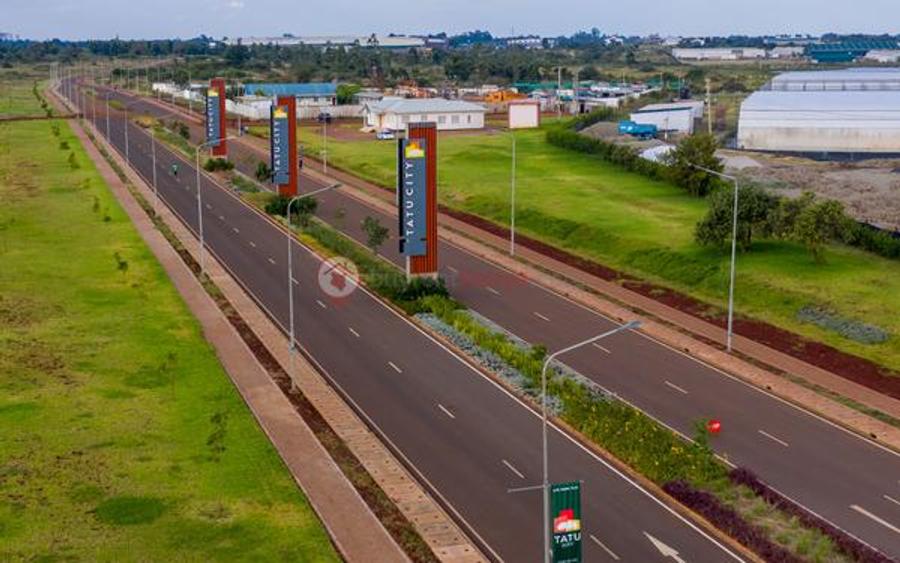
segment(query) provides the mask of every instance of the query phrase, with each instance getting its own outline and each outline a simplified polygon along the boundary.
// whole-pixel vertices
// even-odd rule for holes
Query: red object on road
[[[707,422],[707,429],[710,434],[718,434],[721,430],[721,421],[714,419],[712,419]]]

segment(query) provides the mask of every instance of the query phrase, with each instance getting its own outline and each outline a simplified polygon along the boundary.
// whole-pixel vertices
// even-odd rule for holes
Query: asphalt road
[[[677,431],[691,437],[696,419],[713,417],[723,421],[723,432],[712,441],[717,452],[731,463],[750,468],[783,494],[892,557],[900,557],[900,456],[888,450],[640,334],[626,332],[600,343],[598,347],[577,351],[563,358],[566,364]],[[546,344],[553,351],[605,331],[614,325],[606,318],[444,241],[439,244],[441,272],[458,300],[527,342]],[[403,264],[394,235],[395,217],[386,216],[340,190],[319,194],[319,215],[359,241],[366,240],[360,225],[365,216],[379,217],[392,231],[392,238],[382,246],[381,253],[396,264]],[[239,169],[252,176],[257,161],[267,159],[250,147],[231,142],[230,148]],[[301,191],[312,191],[323,186],[305,174],[301,180]],[[164,110],[145,102],[134,104],[145,112],[160,115]],[[202,128],[194,126],[193,135],[202,135]],[[344,218],[336,220],[337,211],[341,210]]]
[[[716,452],[731,463],[750,468],[783,494],[892,557],[900,557],[900,456],[875,443],[847,431],[662,344],[637,333],[625,333],[562,358],[566,364],[680,433],[691,437],[696,419],[717,418],[723,422],[723,432],[712,440]],[[515,335],[531,343],[543,343],[552,351],[613,328],[614,324],[602,316],[444,241],[439,244],[440,273],[449,283],[455,298]],[[319,195],[319,216],[363,243],[366,237],[360,226],[364,216],[378,217],[392,232],[392,238],[381,247],[381,254],[399,266],[403,264],[394,234],[395,218],[383,214],[340,190]],[[248,147],[231,143],[238,167],[251,176],[257,161],[266,159]],[[301,191],[311,191],[324,186],[305,174],[301,181]],[[344,217],[337,221],[338,209]]]
[[[342,299],[329,298],[318,285],[319,260],[303,247],[285,242],[285,236],[260,215],[203,175],[202,184],[204,233],[207,246],[282,327],[288,326],[286,250],[292,251],[295,276],[295,321],[302,346],[349,401],[491,555],[507,561],[535,561],[541,558],[541,500],[538,492],[511,493],[507,490],[540,482],[540,421],[536,413],[361,289]],[[724,561],[738,558],[555,427],[550,437],[550,481],[583,480],[585,552],[587,560],[665,561],[649,536],[676,549],[686,561]],[[198,215],[193,165],[157,143],[157,177],[160,197],[196,232]],[[150,138],[140,127],[129,125],[129,152],[132,166],[146,179],[152,178]],[[109,121],[112,144],[124,155],[124,120],[114,111]],[[177,177],[169,169],[175,161],[181,166]],[[107,129],[101,107],[100,131]]]

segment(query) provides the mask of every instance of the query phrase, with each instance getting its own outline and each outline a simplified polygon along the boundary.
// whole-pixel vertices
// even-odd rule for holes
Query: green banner
[[[550,490],[550,513],[552,562],[557,563],[582,563],[582,532],[580,486],[580,482],[552,484]]]

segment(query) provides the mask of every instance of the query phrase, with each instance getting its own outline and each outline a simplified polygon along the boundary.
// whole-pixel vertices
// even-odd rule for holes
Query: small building
[[[638,124],[655,125],[662,132],[674,132],[692,134],[694,130],[695,121],[703,117],[704,107],[703,101],[686,101],[664,104],[651,104],[631,113],[630,120]]]
[[[378,102],[368,103],[363,106],[364,127],[369,130],[381,131],[386,130],[400,131],[406,128],[409,123],[424,122],[434,122],[439,130],[484,129],[486,108],[481,105],[459,100],[449,100],[437,98],[429,99],[410,99],[386,97]]]
[[[509,102],[508,108],[508,125],[510,129],[536,128],[540,126],[540,115],[541,105],[539,101],[535,100],[517,100]]]
[[[769,52],[769,58],[776,59],[788,59],[803,58],[805,51],[805,47],[801,46],[775,46]]]
[[[753,59],[763,59],[767,57],[766,49],[756,48],[737,47],[739,48],[676,48],[672,50],[672,55],[680,61],[693,61],[710,60],[723,61]]]
[[[894,64],[900,61],[900,50],[896,49],[890,49],[886,50],[874,50],[870,51],[865,55],[864,59],[884,64]]]
[[[275,97],[280,95],[285,96],[291,95],[296,97],[298,106],[335,106],[337,102],[337,84],[328,82],[329,83],[249,83],[244,85],[244,91],[246,95]]]

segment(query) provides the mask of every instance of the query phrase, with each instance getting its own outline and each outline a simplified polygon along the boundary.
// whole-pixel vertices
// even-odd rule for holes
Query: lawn
[[[675,187],[626,172],[593,157],[550,146],[545,140],[543,130],[518,131],[517,225],[520,231],[604,264],[693,295],[709,303],[724,306],[727,294],[728,252],[698,247],[693,241],[693,227],[705,212],[706,202],[688,196]],[[824,265],[815,263],[802,247],[792,243],[764,241],[738,257],[736,307],[738,313],[758,318],[900,371],[900,263],[843,246],[832,246],[826,252]],[[485,217],[505,226],[509,222],[510,134],[496,132],[479,135],[442,135],[439,142],[439,192],[442,203]],[[395,151],[393,142],[328,140],[328,162],[386,187],[395,183]],[[840,319],[876,325],[892,336],[881,344],[864,344],[798,319],[799,310],[811,306],[827,309]],[[301,125],[299,138],[309,154],[321,152],[320,129]],[[358,124],[337,125],[355,128]]]
[[[34,94],[32,87],[37,79],[32,77],[32,73],[17,68],[15,69],[0,69],[0,117],[17,116],[41,116],[45,114]],[[43,88],[45,81],[37,81],[39,89]]]
[[[320,522],[222,369],[198,325],[63,121],[31,121],[0,125],[0,327],[0,560],[198,561],[227,560],[339,561]]]

